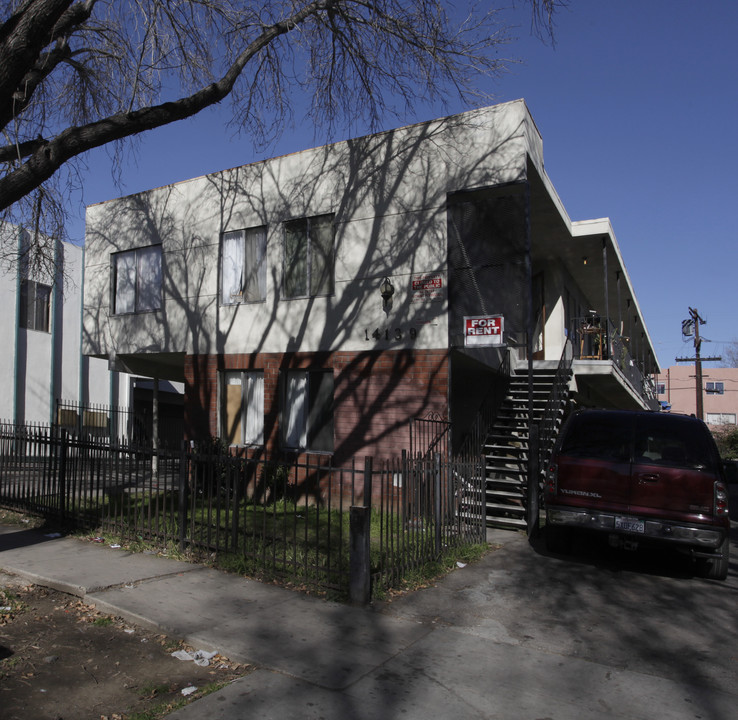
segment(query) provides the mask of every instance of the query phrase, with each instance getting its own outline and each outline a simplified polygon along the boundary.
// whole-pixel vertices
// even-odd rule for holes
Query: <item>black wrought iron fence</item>
[[[110,441],[122,441],[139,445],[147,445],[152,443],[153,433],[153,419],[149,407],[137,411],[130,407],[88,403],[59,399],[56,402],[55,425],[74,435],[104,438]],[[182,443],[184,436],[184,422],[181,411],[174,415],[170,412],[160,415],[157,432],[159,446],[177,450]]]
[[[484,466],[481,456],[446,460],[439,452],[429,456],[413,458],[405,454],[399,459],[385,461],[374,473],[374,482],[379,479],[380,492],[373,500],[373,511],[377,510],[376,557],[373,566],[373,584],[388,587],[395,585],[408,571],[419,567],[430,559],[439,556],[444,550],[457,546],[484,542],[486,530],[484,487]]]
[[[425,417],[412,418],[410,422],[410,456],[428,458],[439,452],[446,459],[449,454],[449,444],[451,424],[448,419],[443,417],[437,412],[431,411]]]
[[[0,505],[84,529],[113,534],[127,540],[144,540],[178,547],[194,557],[215,560],[219,566],[254,576],[265,576],[345,592],[350,580],[350,535],[349,510],[354,504],[367,507],[371,515],[369,564],[375,588],[392,584],[409,570],[436,558],[445,548],[485,541],[481,460],[443,460],[439,454],[421,461],[407,457],[375,467],[370,463],[334,468],[329,456],[312,456],[290,461],[254,453],[240,458],[218,451],[214,445],[198,453],[189,448],[172,451],[88,436],[77,437],[59,428],[0,426]]]

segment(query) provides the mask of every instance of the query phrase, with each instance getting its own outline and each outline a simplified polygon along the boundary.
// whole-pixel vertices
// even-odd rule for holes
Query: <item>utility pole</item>
[[[703,388],[702,362],[713,361],[720,361],[722,357],[713,357],[701,358],[701,341],[699,330],[700,324],[706,324],[706,321],[700,317],[698,309],[689,307],[690,319],[686,320],[682,323],[682,332],[684,336],[690,336],[694,331],[694,338],[695,358],[676,358],[675,362],[695,362],[696,417],[704,421]]]

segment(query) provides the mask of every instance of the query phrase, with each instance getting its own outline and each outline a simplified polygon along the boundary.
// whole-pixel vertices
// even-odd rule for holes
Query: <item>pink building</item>
[[[703,365],[702,376],[702,388],[704,421],[714,429],[723,425],[736,425],[738,414],[738,368],[708,367]],[[658,400],[670,406],[672,412],[696,414],[697,394],[694,365],[686,365],[671,366],[662,374],[655,376],[657,394]]]

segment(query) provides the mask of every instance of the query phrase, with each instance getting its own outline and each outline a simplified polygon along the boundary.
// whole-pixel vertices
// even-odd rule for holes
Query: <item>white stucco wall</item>
[[[107,361],[94,359],[84,363],[80,390],[82,274],[83,264],[83,249],[64,242],[64,285],[56,287],[52,310],[53,318],[48,332],[18,328],[17,301],[17,265],[6,269],[0,276],[0,306],[5,310],[0,315],[0,330],[6,345],[0,355],[0,420],[23,422],[49,423],[57,399],[108,404],[110,400],[110,376]],[[113,399],[114,404],[128,404],[128,383],[119,383],[122,389]],[[39,277],[34,279],[50,285],[50,279]]]
[[[0,421],[13,421],[13,387],[15,351],[15,329],[16,277],[15,272],[0,272],[0,307],[4,308],[4,312],[0,313],[0,335],[4,340],[4,350],[0,354]]]
[[[230,353],[368,349],[367,333],[388,330],[394,339],[388,347],[444,348],[448,342],[446,307],[446,193],[525,179],[527,152],[534,143],[534,157],[541,157],[540,138],[522,100],[397,130],[289,155],[88,207],[86,237],[85,352],[96,355],[146,353]],[[326,213],[335,213],[335,293],[330,296],[281,300],[283,221]],[[268,282],[266,302],[222,307],[218,301],[218,265],[220,237],[224,231],[267,225]],[[160,311],[111,317],[111,253],[162,243],[164,303]],[[431,273],[442,277],[444,289],[439,298],[423,299],[413,288],[413,280]],[[390,314],[383,313],[378,286],[387,275],[396,289]]]

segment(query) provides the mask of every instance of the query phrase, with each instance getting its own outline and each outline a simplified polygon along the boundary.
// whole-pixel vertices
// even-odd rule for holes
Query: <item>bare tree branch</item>
[[[446,0],[268,0],[258,4],[239,0],[0,0],[0,128],[4,136],[0,150],[0,220],[30,225],[32,218],[40,222],[39,233],[62,233],[65,186],[75,175],[58,172],[85,152],[191,116],[230,97],[234,122],[257,142],[279,131],[289,114],[295,89],[312,98],[311,120],[332,130],[337,122],[357,117],[375,127],[387,113],[402,113],[418,99],[442,99],[449,90],[473,102],[480,77],[495,75],[504,67],[495,50],[508,39],[495,10],[470,4],[464,11]],[[566,0],[523,0],[531,6],[533,21],[551,31],[555,9]]]

